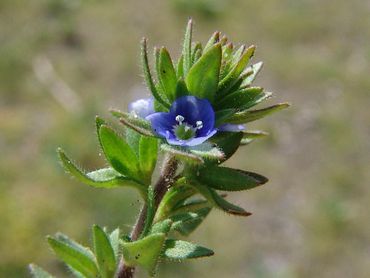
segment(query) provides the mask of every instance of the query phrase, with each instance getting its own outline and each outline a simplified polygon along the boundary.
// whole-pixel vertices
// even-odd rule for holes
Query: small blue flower
[[[239,132],[245,130],[245,127],[243,125],[233,124],[225,124],[221,125],[218,129],[219,131],[234,132]]]
[[[154,113],[155,113],[154,106],[154,99],[152,98],[147,98],[143,99],[140,99],[133,102],[129,104],[128,109],[129,112],[135,114],[133,115],[137,116],[141,118],[144,118]]]
[[[162,112],[155,113],[148,116],[145,118],[151,122],[154,132],[161,137],[166,138],[167,142],[172,145],[189,146],[193,146],[198,145],[204,142],[218,131],[215,127],[215,114],[213,109],[208,100],[199,98],[192,96],[183,96],[174,101],[168,113]]]

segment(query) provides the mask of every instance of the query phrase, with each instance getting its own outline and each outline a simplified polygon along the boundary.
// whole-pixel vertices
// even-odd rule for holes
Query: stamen
[[[196,121],[196,128],[199,129],[203,128],[203,122],[201,121]]]
[[[179,124],[183,124],[181,123],[183,122],[185,118],[181,115],[177,115],[175,119]]]

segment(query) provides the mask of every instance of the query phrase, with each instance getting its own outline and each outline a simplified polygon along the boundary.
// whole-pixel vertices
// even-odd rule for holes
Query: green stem
[[[166,156],[163,165],[160,176],[157,182],[154,187],[154,197],[155,195],[154,205],[155,211],[157,210],[159,205],[168,189],[173,183],[177,168],[178,164],[177,160],[172,156]],[[138,239],[143,231],[145,226],[147,215],[147,204],[145,203],[142,208],[140,212],[135,225],[131,233],[131,240],[134,241]],[[135,268],[125,265],[123,258],[121,259],[117,275],[117,278],[130,278],[134,277]]]

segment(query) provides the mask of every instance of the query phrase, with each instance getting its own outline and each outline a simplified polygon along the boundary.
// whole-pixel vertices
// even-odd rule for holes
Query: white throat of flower
[[[186,122],[184,116],[180,115],[176,115],[175,119],[178,124],[177,124],[173,127],[173,131],[177,139],[182,140],[188,140],[194,138],[196,131],[203,128],[203,122],[200,120],[196,121],[196,126],[191,125]]]

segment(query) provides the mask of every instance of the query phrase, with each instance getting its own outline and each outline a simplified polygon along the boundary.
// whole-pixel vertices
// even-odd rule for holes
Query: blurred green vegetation
[[[294,107],[273,117],[251,124],[248,128],[268,130],[272,136],[244,148],[229,162],[232,166],[259,172],[269,177],[271,182],[262,188],[241,194],[230,194],[233,200],[255,214],[247,219],[231,217],[215,210],[203,225],[190,239],[216,251],[215,257],[178,265],[167,263],[159,272],[159,277],[369,277],[370,224],[369,217],[370,189],[370,109],[370,15],[370,3],[362,0],[345,1],[293,0],[273,1],[217,0],[116,1],[41,0],[37,1],[1,0],[0,5],[0,221],[0,277],[27,277],[27,264],[33,261],[64,278],[65,267],[57,262],[46,244],[45,235],[61,231],[88,245],[91,224],[96,223],[113,229],[118,225],[127,232],[134,221],[133,213],[139,209],[138,193],[128,189],[107,191],[91,189],[70,179],[58,164],[55,150],[60,145],[85,168],[94,169],[106,163],[100,156],[94,128],[95,114],[109,118],[108,107],[124,109],[130,101],[146,95],[138,62],[140,37],[148,36],[152,45],[167,45],[174,56],[178,51],[187,17],[194,16],[197,39],[204,41],[215,29],[225,32],[232,41],[258,45],[255,61],[263,60],[266,65],[256,83],[277,93],[273,102],[289,100]]]

